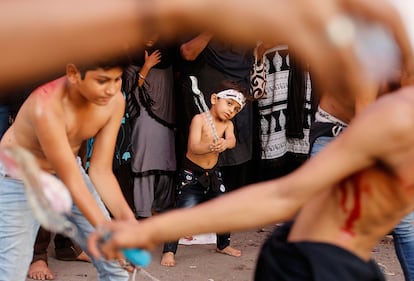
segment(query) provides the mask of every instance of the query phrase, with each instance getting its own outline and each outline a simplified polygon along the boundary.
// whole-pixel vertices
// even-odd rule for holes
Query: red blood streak
[[[348,213],[348,216],[342,229],[352,235],[355,235],[352,229],[354,225],[355,221],[359,219],[361,215],[361,199],[362,179],[361,174],[356,174],[346,181],[341,182],[339,186],[341,193],[341,199],[340,203],[342,208],[344,212]],[[346,189],[347,185],[346,183],[350,181],[350,186],[353,190],[353,199],[352,206],[348,211],[347,204],[348,198],[348,194]],[[369,187],[366,187],[367,191],[369,190]]]
[[[341,197],[340,204],[341,207],[344,212],[347,212],[346,203],[347,199],[346,186],[345,188],[346,182],[347,181],[342,181],[341,183],[340,181],[339,188],[341,193]]]
[[[38,94],[44,96],[46,96],[53,92],[57,85],[57,80],[53,80],[55,81],[52,81],[39,87],[39,89],[42,91],[38,91]]]

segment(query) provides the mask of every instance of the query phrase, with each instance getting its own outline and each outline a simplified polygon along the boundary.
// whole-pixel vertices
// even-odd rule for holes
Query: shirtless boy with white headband
[[[229,81],[223,81],[220,86],[223,90],[217,93],[211,94],[211,107],[209,111],[198,114],[194,116],[191,123],[189,132],[187,153],[180,170],[177,191],[176,208],[189,208],[201,203],[217,197],[223,194],[226,190],[221,177],[221,174],[217,166],[219,154],[227,149],[231,149],[235,147],[236,143],[233,124],[231,120],[236,114],[242,110],[246,102],[246,98],[238,86]],[[217,252],[237,257],[241,255],[241,251],[230,246],[230,233],[217,234]],[[165,266],[175,266],[175,261],[174,257],[177,250],[178,241],[174,241],[169,243],[164,244],[163,254],[161,264]]]

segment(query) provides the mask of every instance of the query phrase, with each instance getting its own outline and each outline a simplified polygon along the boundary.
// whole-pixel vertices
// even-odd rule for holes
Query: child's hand
[[[161,52],[158,50],[156,50],[150,55],[149,56],[148,51],[145,51],[145,64],[149,67],[147,68],[151,68],[157,64],[161,61]]]
[[[216,141],[209,145],[211,153],[212,152],[216,152],[220,153],[227,149],[226,142],[224,138],[221,138]]]

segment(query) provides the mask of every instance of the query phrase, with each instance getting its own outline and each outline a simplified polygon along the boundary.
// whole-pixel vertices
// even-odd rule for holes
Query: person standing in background
[[[126,69],[124,77],[124,89],[136,103],[137,109],[136,117],[132,121],[132,133],[131,137],[132,155],[132,171],[134,178],[134,204],[137,218],[146,218],[173,207],[175,191],[174,179],[176,168],[175,139],[175,102],[173,66],[174,45],[160,41],[158,34],[152,33],[148,38],[145,44],[145,50],[133,59],[132,64]]]
[[[274,45],[260,42],[255,49],[255,62],[252,73],[251,82],[252,94],[257,101],[260,126],[260,149],[261,154],[259,174],[259,180],[267,180],[283,176],[299,167],[308,158],[309,144],[309,133],[313,108],[313,98],[309,73],[302,68],[294,58],[286,45]]]
[[[348,124],[362,111],[370,104],[374,102],[378,96],[385,94],[400,87],[401,81],[394,83],[385,83],[385,86],[381,85],[373,84],[371,90],[366,92],[365,95],[354,95],[351,93],[346,96],[340,95],[333,93],[322,93],[317,110],[315,114],[315,119],[311,126],[310,143],[311,147],[310,152],[311,157],[317,154],[342,133],[347,130]],[[394,239],[394,247],[406,281],[414,281],[414,212],[409,212],[395,227],[391,233]]]
[[[181,44],[180,49],[181,58],[184,60],[185,68],[180,74],[181,85],[179,86],[178,95],[180,95],[178,108],[182,108],[186,114],[181,113],[179,122],[183,128],[179,131],[182,144],[180,159],[183,158],[183,154],[186,150],[186,146],[185,141],[188,135],[188,128],[192,118],[197,112],[194,102],[192,87],[189,75],[194,75],[198,80],[198,87],[205,95],[207,107],[210,107],[210,95],[218,85],[219,81],[228,80],[232,80],[243,88],[249,90],[250,80],[250,72],[253,62],[253,47],[241,46],[215,38],[214,34],[208,31],[206,31],[197,35],[191,39]],[[223,180],[229,191],[236,189],[248,183],[253,181],[256,176],[254,169],[255,165],[252,165],[253,154],[253,137],[256,136],[254,128],[253,115],[253,108],[250,102],[241,113],[235,116],[233,120],[237,142],[235,149],[224,151],[220,156],[218,165],[221,169],[223,176]]]

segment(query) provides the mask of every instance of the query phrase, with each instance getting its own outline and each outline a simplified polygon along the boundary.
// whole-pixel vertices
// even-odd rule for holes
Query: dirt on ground
[[[273,231],[273,226],[269,226],[262,229],[236,233],[232,234],[232,246],[242,250],[242,257],[233,257],[216,253],[214,244],[198,245],[179,245],[178,251],[176,257],[176,266],[171,268],[164,267],[159,264],[162,250],[161,246],[156,249],[152,252],[153,258],[152,263],[144,270],[155,278],[149,277],[142,273],[138,273],[134,280],[151,281],[227,281],[235,280],[240,281],[252,281],[256,262],[257,255],[265,238]],[[55,281],[93,281],[97,280],[97,274],[91,263],[59,261],[54,258],[53,245],[50,246],[50,253],[49,264],[56,277]],[[395,255],[392,238],[387,235],[372,252],[375,259],[382,267],[387,281],[404,281],[400,266]],[[134,281],[133,276],[129,280]]]

